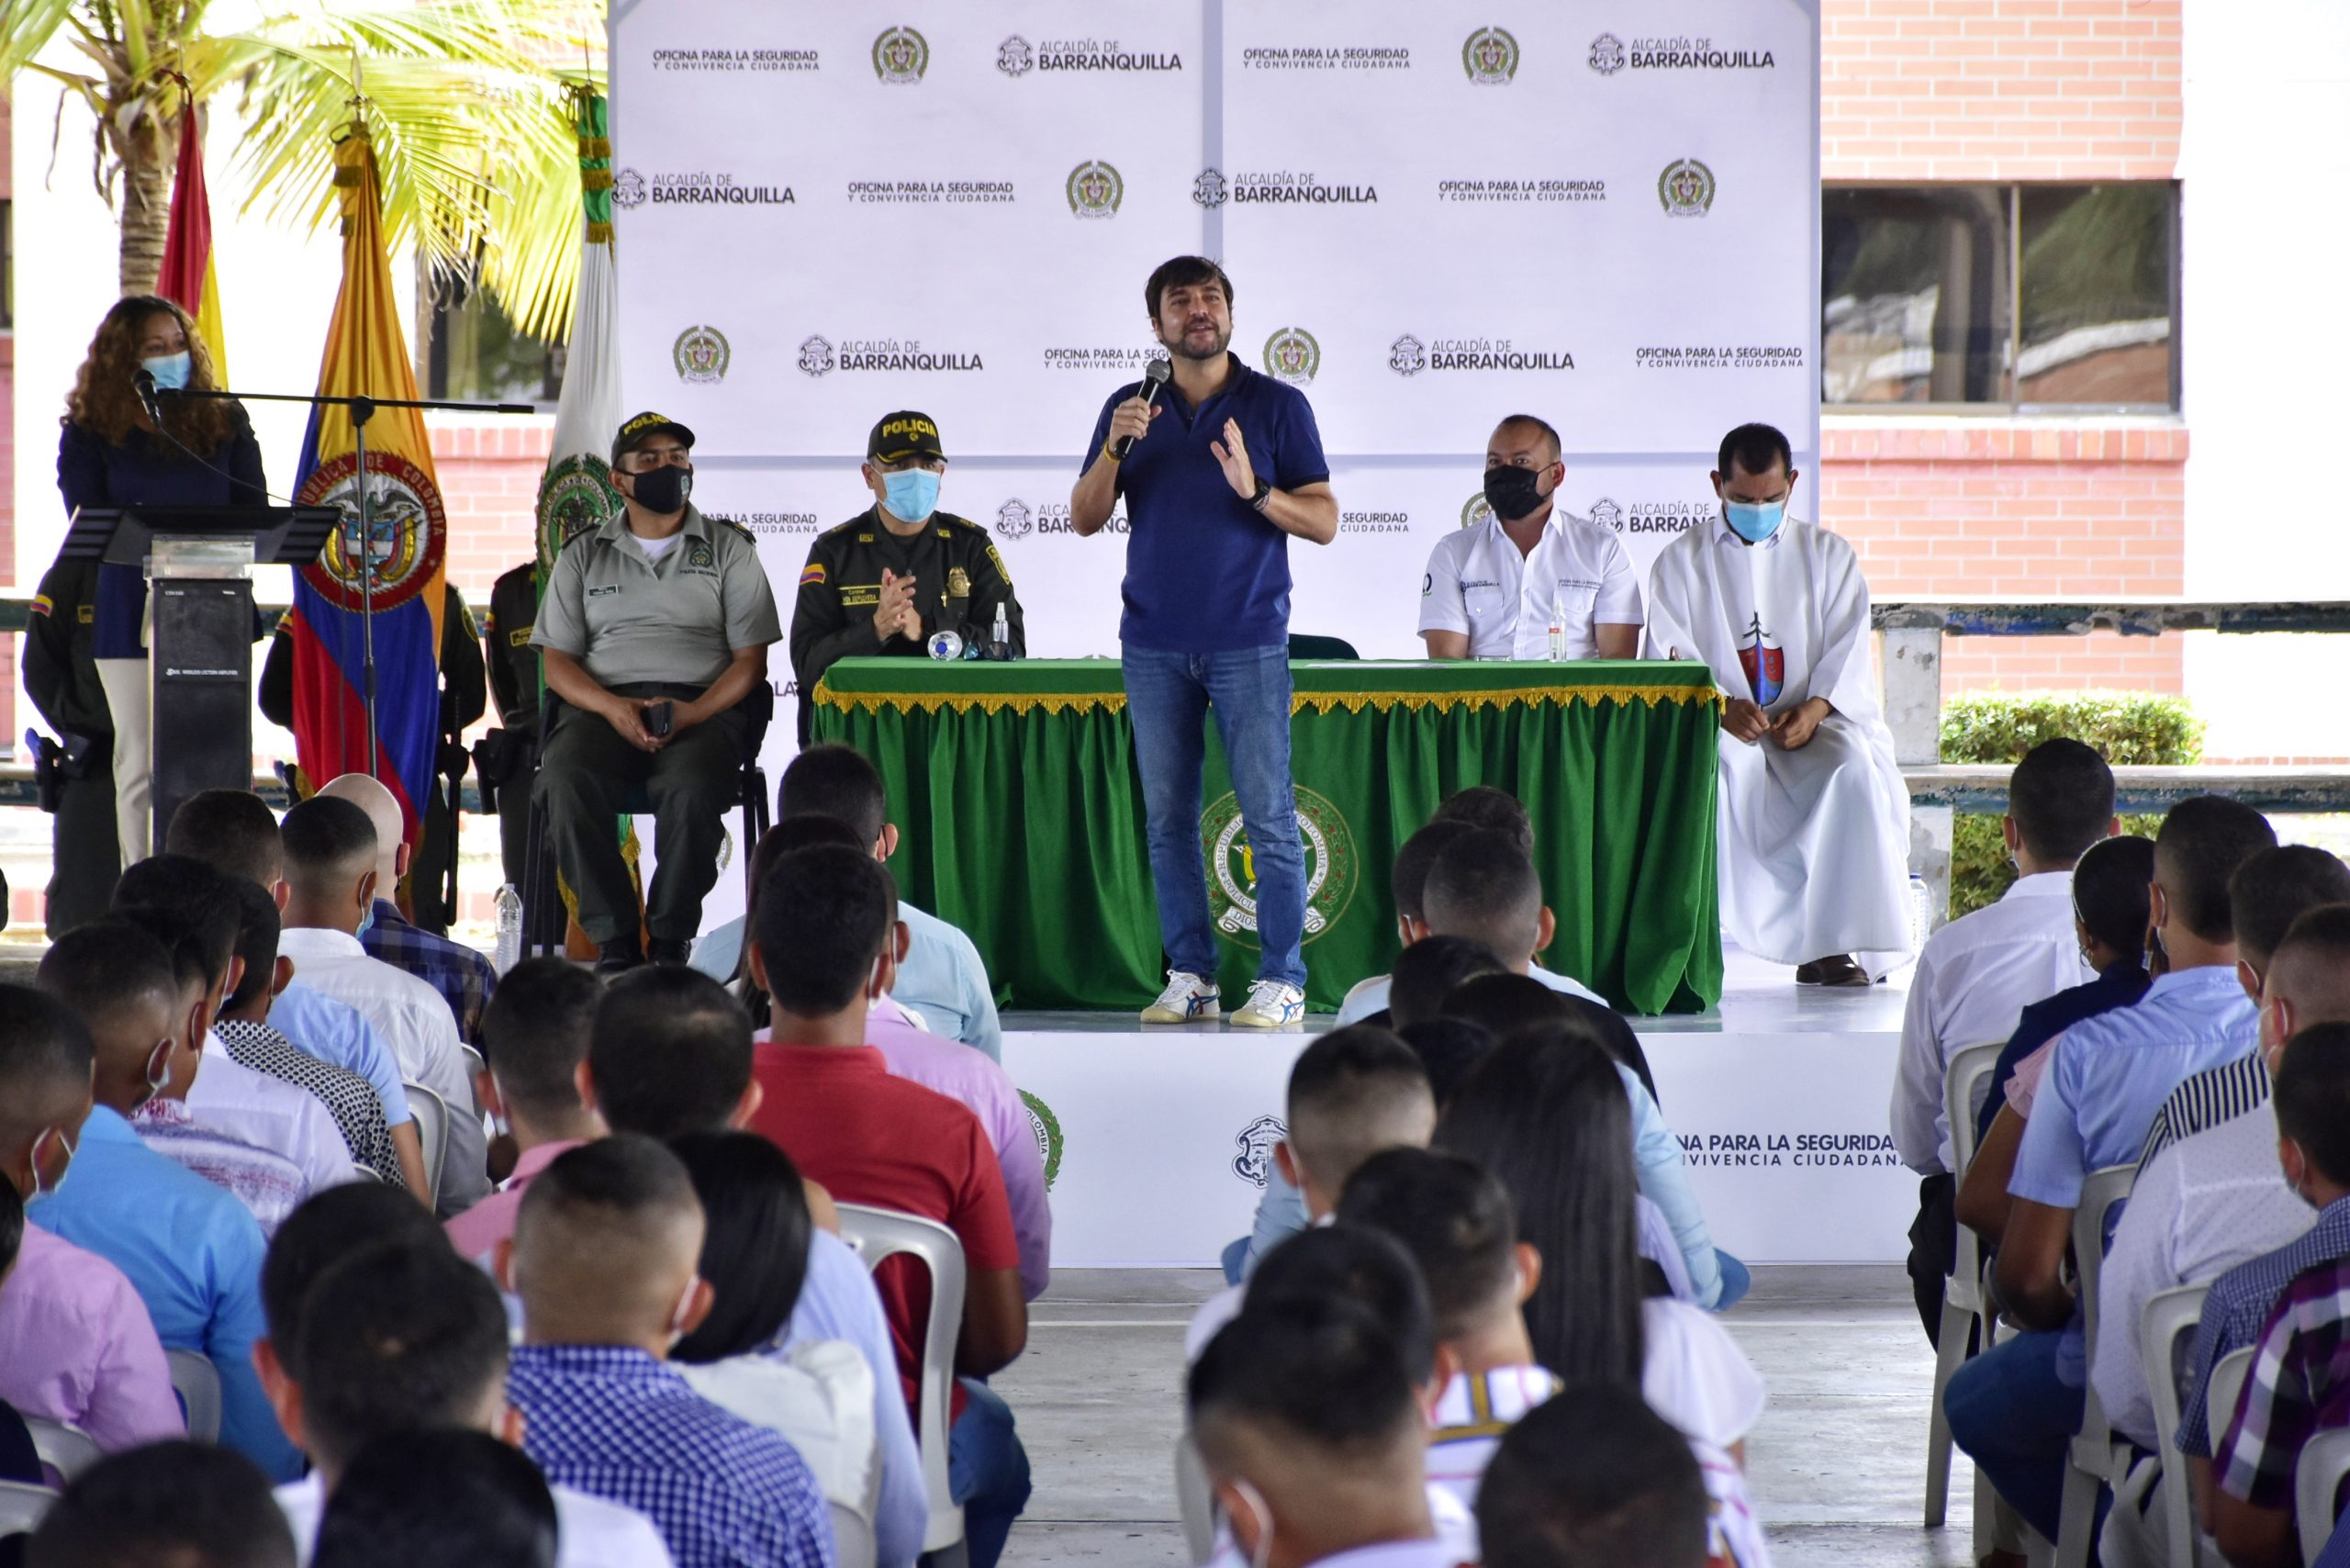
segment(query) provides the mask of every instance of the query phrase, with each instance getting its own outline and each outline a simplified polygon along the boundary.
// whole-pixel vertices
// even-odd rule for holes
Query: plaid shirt
[[[2290,1509],[2294,1504],[2296,1469],[2302,1448],[2318,1430],[2350,1426],[2350,1260],[2338,1260],[2303,1271],[2289,1283],[2261,1334],[2239,1408],[2214,1451],[2214,1472],[2226,1493],[2239,1500],[2265,1509]]]
[[[802,1458],[778,1432],[741,1420],[702,1397],[673,1369],[640,1350],[621,1347],[525,1345],[512,1352],[508,1394],[525,1417],[524,1448],[549,1481],[633,1507],[654,1521],[679,1568],[833,1568],[834,1554],[827,1506]]]
[[[2312,1228],[2298,1240],[2220,1275],[2209,1290],[2198,1329],[2191,1363],[2193,1385],[2183,1413],[2177,1439],[2184,1453],[2199,1457],[2212,1457],[2209,1399],[2210,1376],[2217,1362],[2232,1351],[2255,1343],[2288,1287],[2305,1271],[2350,1257],[2350,1198],[2344,1198],[2322,1210]],[[2222,1412],[2222,1425],[2232,1412]]]
[[[380,898],[375,901],[372,923],[359,939],[367,956],[423,979],[442,994],[453,1012],[462,1041],[478,1046],[480,1015],[497,983],[496,969],[486,957],[466,946],[420,928],[401,915],[395,904]]]
[[[356,1162],[367,1166],[386,1182],[404,1188],[405,1182],[390,1137],[382,1102],[366,1077],[307,1054],[267,1023],[222,1019],[213,1028],[232,1059],[247,1068],[292,1083],[324,1102]]]

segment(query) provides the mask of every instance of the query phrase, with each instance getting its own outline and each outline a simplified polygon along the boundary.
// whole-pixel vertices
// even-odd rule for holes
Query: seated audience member
[[[1436,1538],[1425,1481],[1426,1418],[1397,1345],[1371,1316],[1351,1302],[1282,1300],[1223,1327],[1191,1369],[1187,1384],[1187,1416],[1216,1503],[1246,1562],[1291,1567],[1371,1568],[1457,1568],[1459,1547]]]
[[[393,893],[408,868],[411,852],[399,803],[380,781],[363,773],[345,773],[319,790],[319,796],[347,800],[366,812],[376,832],[375,890],[370,917],[358,934],[365,954],[423,980],[442,996],[450,1008],[461,1039],[470,1044],[480,1041],[480,1016],[499,980],[489,958],[472,947],[420,927],[402,914]]]
[[[320,1516],[333,1519],[360,1455],[386,1442],[414,1441],[439,1428],[466,1429],[515,1443],[519,1423],[507,1400],[509,1325],[497,1288],[482,1271],[459,1260],[439,1237],[402,1221],[398,1238],[344,1245],[305,1290],[291,1326],[273,1320],[270,1391],[282,1423],[313,1462],[308,1476],[278,1488],[276,1496],[298,1543],[325,1545]],[[671,1557],[645,1516],[599,1495],[557,1487],[551,1506],[561,1526],[559,1562],[570,1568],[666,1568]],[[306,1238],[307,1262],[316,1260],[317,1239]]]
[[[1051,1217],[1042,1154],[1027,1108],[1009,1076],[991,1057],[930,1032],[878,1004],[867,1015],[866,1043],[879,1050],[891,1075],[923,1086],[966,1105],[979,1118],[999,1161],[1019,1244],[1024,1295],[1032,1301],[1043,1294],[1050,1280]],[[858,849],[856,831],[834,818],[801,814],[772,829],[769,838],[796,838],[800,848],[828,841]],[[894,985],[894,975],[908,948],[909,925],[893,917],[894,933],[883,958],[885,995]],[[764,971],[755,944],[749,953],[752,985],[762,998],[766,995]],[[771,1036],[764,1026],[753,1038],[764,1044]],[[778,853],[759,869],[767,870],[782,857]]]
[[[580,926],[599,947],[599,966],[610,973],[642,964],[640,919],[655,962],[685,962],[719,869],[726,812],[733,806],[755,712],[747,700],[765,687],[768,645],[783,636],[770,585],[747,529],[706,518],[690,504],[692,432],[654,412],[633,415],[616,433],[610,473],[626,510],[575,535],[549,569],[532,632],[547,691],[562,700],[551,712],[533,796],[543,806],[565,883],[575,892]],[[623,799],[635,789],[648,794],[662,854],[640,909],[639,891],[614,832]],[[658,737],[648,729],[648,708],[659,706],[667,726]]]
[[[304,1311],[310,1290],[329,1271],[350,1258],[382,1248],[421,1248],[440,1239],[440,1227],[430,1214],[399,1193],[380,1184],[359,1182],[330,1190],[309,1200],[295,1212],[270,1244],[259,1284],[267,1333],[257,1342],[253,1360],[265,1387],[274,1392],[285,1378],[304,1327]]]
[[[420,1133],[408,1106],[399,1060],[380,1033],[354,1009],[317,991],[297,977],[278,985],[266,1022],[302,1052],[364,1076],[384,1108],[403,1183],[421,1197],[426,1192]],[[287,894],[280,828],[268,806],[250,791],[220,789],[202,791],[184,802],[173,816],[166,840],[168,853],[202,860],[237,880],[260,886],[279,909]],[[281,952],[280,958],[291,974],[293,961]]]
[[[2170,966],[2138,1004],[2076,1024],[2051,1043],[2025,1122],[2009,1191],[2012,1200],[1995,1268],[2000,1300],[2022,1328],[1968,1362],[1951,1379],[1944,1400],[1953,1437],[2023,1519],[2050,1540],[2057,1537],[2067,1450],[2084,1408],[2085,1353],[2073,1286],[2063,1274],[2076,1205],[2089,1172],[2135,1161],[2154,1112],[2184,1077],[2256,1049],[2257,1017],[2238,980],[2229,882],[2239,866],[2276,840],[2259,812],[2231,800],[2203,795],[2183,801],[2167,814],[2157,837],[2150,899],[2154,930]],[[2032,1062],[2018,1068],[2017,1081],[2031,1092]]]
[[[2083,855],[2074,872],[2072,893],[2076,934],[2082,954],[2098,979],[2025,1007],[2016,1029],[2001,1050],[1976,1120],[1977,1148],[1954,1197],[1955,1217],[1996,1249],[2009,1209],[2009,1185],[2030,1101],[2014,1080],[2015,1069],[2074,1025],[2141,1001],[2152,980],[2143,966],[2154,851],[2152,839],[2123,836],[2102,840]]]
[[[121,1269],[24,1219],[23,1204],[54,1189],[67,1175],[92,1107],[92,1057],[86,1039],[62,1030],[0,1028],[0,1229],[20,1232],[6,1248],[14,1267],[0,1262],[0,1400],[21,1416],[79,1426],[109,1452],[185,1435],[185,1424],[170,1384],[168,1365],[147,1311]]]
[[[1710,1561],[1707,1490],[1685,1443],[1668,1424],[1623,1386],[1600,1383],[1570,1389],[1517,1422],[1497,1444],[1479,1495],[1477,1517],[1485,1568],[1701,1568]]]
[[[2019,876],[1998,902],[1949,923],[1929,937],[1911,977],[1890,1113],[1892,1137],[1904,1164],[1920,1176],[1919,1214],[1911,1227],[1908,1270],[1929,1342],[1938,1336],[1942,1302],[1955,1251],[1953,1159],[1943,1090],[1950,1060],[1959,1050],[2008,1038],[2017,1030],[2023,1007],[2094,979],[2080,953],[2069,895],[2074,867],[2089,846],[2117,831],[2112,772],[2094,748],[2062,736],[2034,746],[2012,771],[2001,834]]]
[[[232,879],[193,857],[163,855],[128,867],[115,890],[114,916],[139,922],[149,910],[167,917],[175,929],[149,926],[172,950],[186,994],[181,1003],[180,1095],[197,1123],[289,1159],[300,1168],[308,1186],[316,1191],[353,1178],[350,1151],[323,1101],[308,1090],[237,1063],[210,1031],[237,973],[237,944],[241,929],[241,902]]]
[[[1391,873],[1391,890],[1396,913],[1397,935],[1404,952],[1409,952],[1430,936],[1425,913],[1425,892],[1427,877],[1439,852],[1454,839],[1472,830],[1467,823],[1438,818],[1421,826],[1398,847]],[[1360,1022],[1390,1007],[1389,998],[1394,974],[1369,977],[1356,983],[1342,1001],[1337,1018],[1338,1027]]]
[[[1446,799],[1434,814],[1433,821],[1458,822],[1478,830],[1496,832],[1510,839],[1521,853],[1530,857],[1534,850],[1535,836],[1531,815],[1522,801],[1506,790],[1492,785],[1475,785],[1463,788]]]
[[[670,1139],[684,1134],[739,1129],[758,1103],[748,1018],[715,980],[676,966],[652,966],[645,973],[613,980],[599,1008],[585,1075],[586,1098],[610,1129]],[[840,1238],[822,1228],[830,1195],[803,1179],[816,1227],[810,1236],[804,1281],[782,1350],[841,1340],[856,1346],[874,1378],[873,1422],[882,1455],[881,1492],[876,1518],[878,1560],[882,1568],[904,1568],[919,1555],[927,1523],[927,1499],[895,1341],[872,1275]]]
[[[290,980],[292,964],[278,955],[282,919],[273,899],[255,883],[240,879],[230,882],[239,903],[240,925],[236,957],[241,966],[238,981],[223,1001],[212,1034],[238,1064],[303,1088],[327,1106],[353,1161],[367,1167],[386,1182],[405,1185],[405,1176],[381,1100],[365,1077],[301,1051],[268,1023],[275,991]]]
[[[1438,1016],[1404,1024],[1396,1032],[1420,1060],[1429,1081],[1432,1096],[1439,1117],[1469,1074],[1498,1041],[1484,1026],[1464,1019]]]
[[[2321,906],[2350,902],[2350,867],[2329,852],[2309,846],[2282,846],[2252,857],[2231,881],[2231,902],[2236,927],[2239,979],[2255,1004],[2261,1002],[2264,980],[2278,944],[2300,916]],[[2206,1130],[2266,1103],[2269,1092],[2269,1064],[2257,1052],[2191,1076],[2180,1083],[2155,1115],[2140,1161],[2149,1161],[2172,1142]]]
[[[508,972],[483,1011],[479,1028],[487,1066],[480,1099],[492,1116],[503,1118],[520,1151],[514,1169],[499,1189],[447,1222],[447,1235],[460,1256],[479,1263],[512,1235],[514,1216],[531,1180],[560,1153],[602,1134],[603,1125],[583,1098],[581,1076],[604,986],[594,975],[561,958],[548,956],[525,960]]]
[[[508,1373],[508,1395],[524,1417],[523,1446],[549,1479],[642,1510],[655,1524],[680,1568],[757,1562],[789,1568],[827,1568],[834,1561],[826,1507],[805,1463],[780,1434],[734,1417],[698,1394],[666,1360],[672,1345],[699,1327],[713,1307],[711,1288],[696,1274],[705,1221],[686,1170],[664,1147],[638,1135],[616,1134],[568,1150],[540,1173],[526,1193],[506,1255],[511,1283],[524,1303],[525,1330]]]
[[[843,1201],[910,1213],[949,1226],[964,1247],[968,1286],[957,1357],[950,1466],[975,1568],[991,1568],[1029,1492],[1028,1467],[1007,1405],[979,1381],[1013,1361],[1025,1346],[1027,1319],[1018,1247],[999,1160],[979,1120],[966,1105],[891,1074],[880,1052],[866,1044],[868,1008],[883,994],[893,933],[894,883],[872,857],[843,847],[816,846],[785,856],[760,888],[754,935],[761,980],[770,996],[771,1040],[755,1047],[754,1075],[763,1095],[745,1124],[784,1148],[800,1170]],[[931,1299],[927,1279],[906,1260],[890,1260],[876,1275],[889,1314],[905,1398],[916,1398]]]
[[[95,1048],[90,1031],[62,1001],[28,988],[0,985],[0,1037],[13,1049],[60,1059],[95,1059],[94,1104],[73,1149],[70,1182],[62,1165],[50,1170],[45,1193],[28,1206],[28,1218],[59,1238],[112,1261],[139,1293],[162,1346],[207,1355],[220,1377],[223,1408],[221,1439],[277,1477],[291,1477],[300,1459],[280,1430],[253,1370],[251,1348],[263,1330],[258,1279],[265,1245],[252,1214],[230,1194],[146,1147],[127,1117],[153,1094],[173,1043],[168,1038]]]
[[[1627,1094],[1620,1070],[1588,1029],[1567,1024],[1524,1032],[1498,1045],[1460,1088],[1438,1126],[1433,1147],[1473,1160],[1501,1180],[1517,1216],[1517,1234],[1542,1260],[1541,1272],[1523,1308],[1536,1359],[1571,1386],[1596,1380],[1639,1385],[1653,1406],[1690,1439],[1741,1460],[1741,1444],[1764,1406],[1762,1383],[1728,1333],[1708,1314],[1672,1296],[1642,1297]]]
[[[356,934],[374,906],[377,834],[366,812],[348,801],[313,798],[290,809],[280,826],[287,892],[280,950],[295,963],[297,975],[316,990],[359,1011],[382,1034],[396,1053],[403,1077],[437,1094],[446,1105],[448,1132],[439,1173],[436,1204],[444,1215],[461,1212],[488,1192],[487,1146],[454,1021],[440,992],[423,980],[366,954]]]
[[[1442,1016],[1446,999],[1462,983],[1483,975],[1509,973],[1499,958],[1484,944],[1471,937],[1453,935],[1429,935],[1406,946],[1397,959],[1394,972],[1389,977],[1388,1025],[1399,1032],[1414,1024]]]
[[[2342,1355],[2350,1312],[2350,1258],[2339,1257],[2305,1267],[2286,1284],[2262,1328],[2245,1387],[2213,1449],[2206,1517],[2225,1556],[2239,1568],[2298,1568],[2301,1561],[2296,1525],[2296,1473],[2302,1449],[2320,1430],[2343,1427],[2350,1399],[2350,1371]],[[2272,1097],[2286,1181],[2322,1217],[2350,1195],[2350,1025],[2321,1025],[2305,1031],[2288,1049],[2275,1074]]]
[[[410,1433],[368,1445],[352,1460],[325,1512],[313,1568],[410,1568],[419,1563],[462,1562],[468,1568],[556,1568],[566,1557],[558,1548],[561,1500],[526,1456],[494,1436],[446,1428]],[[562,1547],[572,1547],[572,1529],[560,1530]]]
[[[980,1050],[994,1061],[1002,1058],[1002,1032],[993,991],[975,946],[961,929],[901,900],[899,918],[908,931],[908,946],[891,991],[891,999],[919,1014],[919,1027]],[[829,743],[802,751],[784,771],[778,790],[778,824],[808,815],[828,816],[847,823],[877,859],[886,863],[898,846],[898,829],[888,822],[884,784],[870,762],[849,746]],[[746,971],[745,932],[752,929],[747,917],[718,927],[696,946],[694,967],[723,980]]]
[[[707,1218],[699,1271],[715,1294],[711,1314],[671,1350],[670,1363],[705,1397],[743,1418],[781,1432],[804,1458],[828,1500],[870,1520],[878,1489],[880,1459],[871,1417],[874,1377],[853,1346],[834,1341],[784,1350],[787,1326],[805,1279],[811,1221],[802,1183],[789,1158],[770,1141],[746,1132],[684,1134],[670,1145],[689,1173]]]
[[[297,1568],[297,1548],[271,1497],[269,1481],[247,1458],[229,1450],[181,1440],[164,1442],[107,1458],[70,1482],[26,1545],[26,1568]]]
[[[1332,1214],[1346,1181],[1363,1161],[1385,1148],[1426,1146],[1434,1129],[1437,1110],[1425,1070],[1408,1047],[1386,1029],[1357,1024],[1333,1030],[1310,1042],[1291,1068],[1284,1108],[1285,1136],[1274,1149],[1267,1184],[1277,1178],[1299,1194],[1294,1218],[1270,1225],[1268,1208],[1260,1204],[1258,1231],[1251,1239],[1251,1269],[1286,1239]],[[1186,1360],[1195,1360],[1218,1328],[1240,1309],[1246,1286],[1237,1282],[1202,1305],[1186,1331]]]

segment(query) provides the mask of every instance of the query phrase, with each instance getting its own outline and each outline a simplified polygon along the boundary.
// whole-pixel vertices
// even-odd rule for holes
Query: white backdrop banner
[[[1416,655],[1418,583],[1435,542],[1475,514],[1485,438],[1505,413],[1535,412],[1563,433],[1568,508],[1619,530],[1639,567],[1713,501],[1705,476],[1721,432],[1750,418],[1780,424],[1811,468],[1818,429],[1817,0],[1546,0],[1495,8],[1441,0],[1010,0],[992,5],[613,0],[611,63],[625,402],[677,417],[698,431],[698,500],[752,526],[786,609],[812,537],[868,504],[856,467],[871,423],[901,407],[931,413],[953,461],[940,504],[996,532],[1026,607],[1032,655],[1114,655],[1122,537],[1069,534],[1066,502],[1101,404],[1154,349],[1142,285],[1158,262],[1191,251],[1218,257],[1234,279],[1235,351],[1304,388],[1317,415],[1343,515],[1333,546],[1293,548],[1293,630],[1347,637],[1369,656]],[[779,653],[769,776],[790,755],[795,692]]]

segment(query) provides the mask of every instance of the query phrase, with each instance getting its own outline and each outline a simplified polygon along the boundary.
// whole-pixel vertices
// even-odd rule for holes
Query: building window
[[[427,398],[534,404],[551,412],[560,397],[563,372],[564,348],[520,334],[488,291],[471,286],[462,277],[426,281],[431,320],[422,355]]]
[[[2178,408],[2178,185],[2165,181],[2095,185],[1832,186],[1822,192],[1823,402],[1844,408],[2168,410]]]

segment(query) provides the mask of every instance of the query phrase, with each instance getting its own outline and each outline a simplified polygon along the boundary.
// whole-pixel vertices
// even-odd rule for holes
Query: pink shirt
[[[532,1178],[565,1152],[578,1146],[578,1140],[558,1140],[533,1147],[519,1155],[513,1172],[503,1184],[466,1210],[445,1222],[445,1228],[455,1251],[469,1261],[484,1262],[500,1242],[511,1238],[523,1193]]]
[[[2022,1120],[2029,1121],[2038,1091],[2062,1034],[2039,1047],[2018,1062],[2004,1091],[2007,1103]]]
[[[878,1007],[867,1016],[867,1043],[880,1051],[890,1073],[963,1103],[978,1116],[996,1153],[1016,1236],[1024,1295],[1032,1301],[1043,1294],[1050,1280],[1051,1218],[1041,1145],[1026,1106],[1003,1068],[978,1049],[914,1027],[893,1004],[886,1014]],[[754,1039],[767,1044],[770,1033],[762,1029]]]
[[[145,1306],[124,1274],[112,1263],[28,1222],[17,1263],[0,1286],[0,1396],[25,1417],[69,1423],[85,1429],[108,1452],[185,1436],[185,1421],[171,1385],[167,1361]]]

